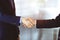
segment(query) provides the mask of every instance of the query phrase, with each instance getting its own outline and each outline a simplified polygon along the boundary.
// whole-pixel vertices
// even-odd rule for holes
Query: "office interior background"
[[[16,11],[16,16],[28,17],[32,17],[32,18],[40,20],[38,19],[55,19],[55,18],[60,12],[60,0],[13,0],[15,1]],[[33,28],[24,28],[22,24],[22,22],[20,26],[19,25],[20,33],[20,40],[57,40],[58,36],[59,28],[49,28],[47,29],[48,28],[38,29],[34,26]]]

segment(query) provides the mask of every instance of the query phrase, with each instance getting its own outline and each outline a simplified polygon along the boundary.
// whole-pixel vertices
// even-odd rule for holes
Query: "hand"
[[[24,26],[25,27],[29,28],[33,27],[36,23],[36,20],[33,19],[29,17],[27,18],[22,18],[22,22]]]

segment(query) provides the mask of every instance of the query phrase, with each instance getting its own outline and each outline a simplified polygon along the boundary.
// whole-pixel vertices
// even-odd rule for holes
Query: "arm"
[[[3,15],[4,16],[0,16],[0,21],[5,22],[11,24],[18,26],[19,26],[20,17],[15,16]]]
[[[39,28],[50,28],[59,27],[60,25],[60,14],[55,18],[57,19],[45,20],[37,20],[36,27]]]

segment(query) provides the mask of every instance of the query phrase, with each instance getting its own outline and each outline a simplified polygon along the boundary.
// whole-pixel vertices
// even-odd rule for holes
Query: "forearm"
[[[36,27],[39,28],[52,28],[57,27],[57,21],[55,20],[37,20],[36,23]]]
[[[11,24],[18,26],[19,25],[20,17],[13,16],[5,15],[6,16],[2,15],[4,16],[0,16],[0,21],[5,22]]]
[[[37,20],[36,23],[36,27],[39,28],[51,28],[60,27],[60,13],[55,19],[47,20]]]

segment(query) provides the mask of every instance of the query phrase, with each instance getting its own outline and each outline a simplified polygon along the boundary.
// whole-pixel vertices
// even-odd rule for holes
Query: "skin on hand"
[[[30,28],[34,26],[35,24],[35,20],[29,17],[27,18],[22,18],[22,22],[24,26],[25,27]]]
[[[28,19],[34,26],[36,24],[34,19],[33,19],[29,17]]]

